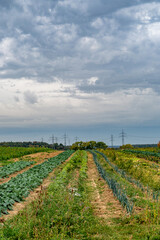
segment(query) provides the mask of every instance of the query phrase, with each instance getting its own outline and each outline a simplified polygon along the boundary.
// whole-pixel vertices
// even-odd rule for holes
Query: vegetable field
[[[1,214],[0,239],[84,239],[134,239],[151,240],[160,239],[160,173],[159,156],[156,154],[156,160],[151,158],[153,151],[149,156],[142,153],[139,157],[136,151],[125,151],[109,149],[101,149],[97,150],[68,150],[63,152],[36,165],[31,161],[19,161],[0,168],[0,177],[5,178],[14,172],[18,173],[13,177],[4,183],[0,184],[0,212]],[[41,190],[35,199],[14,217],[9,217],[11,213],[15,208],[15,203],[19,203],[23,204],[25,200],[38,186],[41,186]],[[43,183],[46,178],[49,182],[48,188],[43,187]],[[30,163],[30,167],[27,171],[25,168]],[[23,173],[19,173],[20,169],[24,169]]]
[[[7,215],[7,209],[11,210],[13,205],[15,201],[16,202],[22,201],[24,197],[27,197],[30,191],[33,190],[42,183],[43,179],[47,177],[50,172],[57,166],[68,158],[73,152],[74,151],[69,151],[67,152],[61,153],[61,154],[54,158],[44,162],[41,164],[37,165],[25,172],[21,174],[19,174],[14,178],[13,178],[8,182],[0,185],[0,196],[1,200],[0,207],[0,212],[2,213],[6,213]]]
[[[44,152],[48,150],[46,148],[36,147],[25,148],[23,147],[0,147],[0,163],[2,163],[9,159],[22,157],[22,156],[30,154],[40,152]]]
[[[20,171],[20,170],[25,168],[26,167],[31,165],[35,163],[32,161],[17,161],[17,162],[9,164],[5,166],[0,168],[0,178],[5,178],[9,176],[10,174]]]

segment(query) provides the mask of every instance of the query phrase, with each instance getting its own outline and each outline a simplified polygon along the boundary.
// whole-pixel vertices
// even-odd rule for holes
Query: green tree
[[[134,147],[130,144],[125,144],[127,145],[123,145],[119,148],[122,149],[133,149]]]
[[[96,148],[105,149],[109,146],[107,145],[103,142],[97,142],[96,144]]]

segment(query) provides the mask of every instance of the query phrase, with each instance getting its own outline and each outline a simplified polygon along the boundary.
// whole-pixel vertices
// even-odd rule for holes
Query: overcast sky
[[[29,0],[0,0],[0,132],[0,141],[7,140],[39,140],[42,136],[46,142],[52,133],[61,138],[65,131],[72,142],[78,134],[79,140],[104,140],[109,144],[110,135],[114,133],[115,144],[120,144],[122,140],[118,137],[123,128],[127,135],[126,142],[133,143],[156,143],[160,138],[160,51],[160,1],[128,0]]]

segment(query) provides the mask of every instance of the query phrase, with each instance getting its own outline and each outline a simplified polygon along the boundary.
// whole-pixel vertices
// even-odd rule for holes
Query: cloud
[[[14,98],[16,102],[19,102],[20,101],[18,96],[15,96]]]
[[[24,98],[26,102],[26,103],[33,104],[37,103],[38,101],[38,99],[35,93],[30,91],[26,91],[25,93],[24,91]]]
[[[1,42],[2,55],[0,59],[0,76],[3,78],[31,78],[38,82],[54,81],[54,76],[62,77],[64,82],[77,82],[78,87],[80,79],[89,79],[90,75],[99,77],[98,90],[103,92],[112,91],[117,87],[125,87],[127,82],[128,87],[136,87],[142,78],[141,87],[148,87],[148,81],[151,85],[153,79],[157,79],[159,75],[156,62],[158,62],[159,54],[157,50],[159,39],[158,29],[159,3],[150,2],[152,3],[141,4],[148,1],[137,1],[133,4],[126,4],[126,1],[117,2],[113,1],[111,5],[109,1],[97,1],[93,2],[89,0],[85,1],[81,0],[75,1],[70,0],[64,1],[46,1],[45,4],[41,0],[36,4],[30,1],[21,1],[17,0],[16,4],[12,4],[12,8],[8,8],[2,15],[1,20],[3,29],[1,35],[3,35]],[[144,73],[144,69],[148,69],[151,73],[152,79],[149,75]],[[83,23],[81,14],[86,19]],[[7,20],[9,14],[12,18]],[[3,24],[7,23],[7,27]],[[113,82],[115,83],[113,88]]]
[[[54,118],[55,123],[67,124],[91,122],[97,123],[102,122],[128,122],[145,121],[149,118],[152,122],[159,117],[159,96],[160,92],[159,81],[160,72],[159,68],[160,12],[160,3],[156,1],[129,1],[123,0],[119,1],[97,0],[68,0],[44,1],[40,0],[35,2],[30,0],[24,1],[18,0],[14,1],[0,1],[1,26],[0,33],[0,105],[3,116],[8,116],[8,122],[21,123],[26,124],[52,124]],[[149,114],[147,108],[151,109]]]
[[[16,47],[16,40],[15,42],[14,38],[12,38],[6,37],[2,39],[0,43],[0,67],[6,66],[5,65],[9,62],[13,62],[15,59],[14,50]]]
[[[88,79],[88,84],[91,85],[95,85],[98,80],[98,77],[92,77]]]
[[[153,122],[160,117],[159,111],[160,101],[160,96],[151,88],[146,88],[142,89],[138,88],[132,88],[123,90],[121,89],[109,93],[93,92],[85,93],[84,91],[80,91],[75,84],[64,83],[61,79],[56,78],[54,83],[38,83],[33,80],[27,79],[23,79],[23,81],[17,80],[10,80],[2,82],[3,88],[0,88],[0,96],[3,98],[0,104],[1,116],[5,116],[1,122],[0,127],[5,126],[45,126],[43,125],[52,126],[52,124],[73,126],[80,125],[85,125],[87,124],[92,125],[100,123],[103,124],[107,123],[108,124],[128,124],[144,123],[149,121]],[[92,82],[96,80],[96,77],[92,77]],[[32,86],[32,91],[30,90],[30,86]],[[26,90],[24,93],[24,87]],[[15,92],[17,93],[15,98]]]

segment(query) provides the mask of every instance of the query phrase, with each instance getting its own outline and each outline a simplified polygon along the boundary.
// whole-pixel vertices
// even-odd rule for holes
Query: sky
[[[160,139],[160,79],[160,1],[144,0],[50,0],[0,0],[0,135],[0,141],[43,141],[50,142],[52,134],[56,137],[58,142],[64,142],[63,136],[66,132],[68,143],[72,143],[76,139],[84,141],[92,140],[101,141],[111,144],[110,137],[114,136],[114,146],[122,143],[121,135],[122,129],[126,133],[125,143],[157,143]]]

